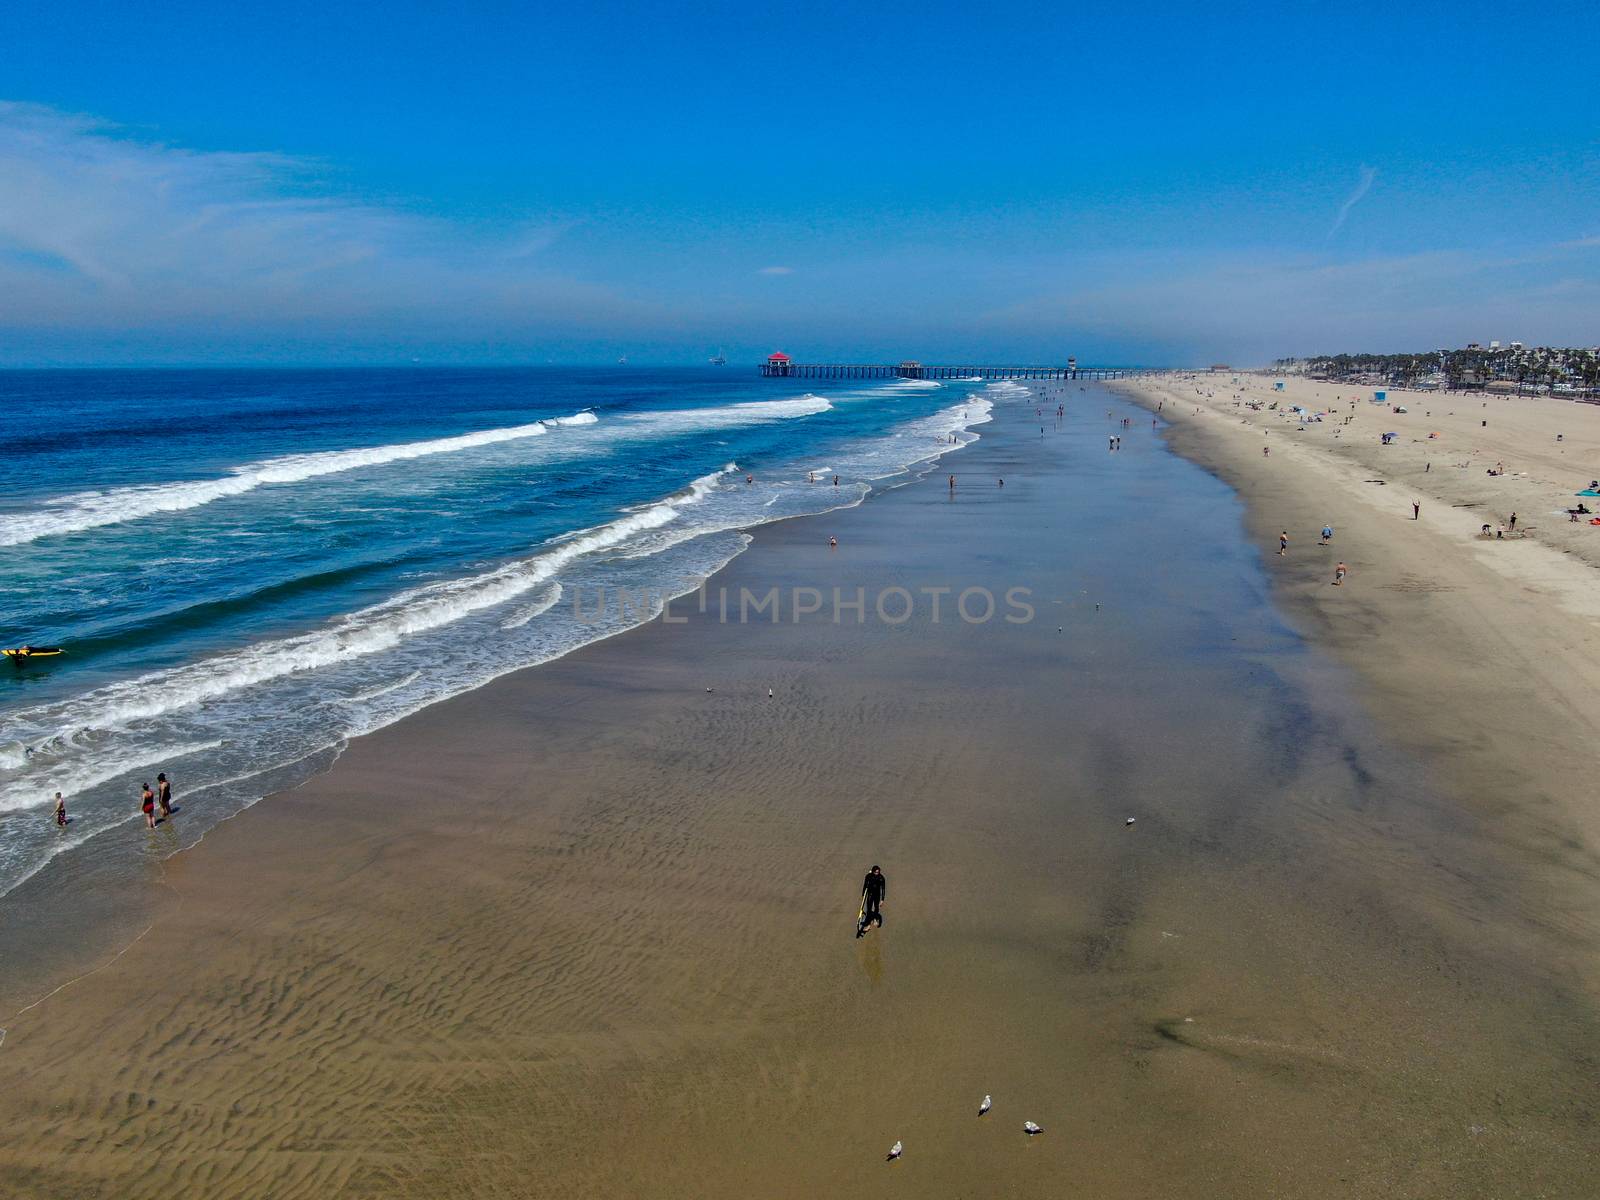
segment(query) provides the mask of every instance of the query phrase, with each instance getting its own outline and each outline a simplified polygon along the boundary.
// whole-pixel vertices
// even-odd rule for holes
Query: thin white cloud
[[[102,121],[37,105],[0,103],[0,326],[32,331],[316,328],[335,337],[349,324],[422,333],[460,329],[468,313],[480,329],[526,329],[542,321],[571,328],[586,320],[638,317],[643,307],[544,266],[545,250],[575,227],[572,221],[544,217],[492,226],[455,222],[347,197],[328,185],[323,164],[272,153],[195,151],[136,137]]]
[[[793,273],[793,267],[775,265],[760,268],[758,274],[765,276],[785,276]]]
[[[1343,202],[1325,240],[1330,239],[1341,229],[1353,207],[1367,194],[1377,174],[1377,169],[1363,164],[1359,168],[1359,176],[1357,184]]]

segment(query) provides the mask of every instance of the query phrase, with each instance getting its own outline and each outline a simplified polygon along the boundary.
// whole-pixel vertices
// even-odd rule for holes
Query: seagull
[[[893,1161],[898,1159],[903,1153],[903,1147],[902,1142],[897,1140],[891,1148],[886,1157],[886,1161]]]
[[[988,1113],[992,1107],[992,1097],[986,1094],[977,1113],[980,1117]]]
[[[1023,1127],[1026,1133],[1030,1136],[1038,1135],[1043,1132],[1042,1128],[1031,1120],[1028,1120],[1023,1123]]]
[[[703,690],[708,694],[713,692],[715,690],[711,687],[707,687]]]
[[[774,693],[773,689],[769,687],[769,693],[768,691],[769,698],[774,698]]]
[[[1134,824],[1137,818],[1132,817],[1128,817],[1125,821],[1125,826],[1130,826]]]

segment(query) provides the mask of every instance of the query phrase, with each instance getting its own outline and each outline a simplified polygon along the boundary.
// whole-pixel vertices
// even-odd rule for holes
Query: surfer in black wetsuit
[[[881,928],[883,922],[881,907],[886,894],[886,879],[878,865],[874,865],[864,879],[862,904],[857,933],[858,938],[862,937],[870,926],[875,923]]]

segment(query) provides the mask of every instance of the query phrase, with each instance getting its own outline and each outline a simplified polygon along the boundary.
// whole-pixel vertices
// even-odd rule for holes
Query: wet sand
[[[1069,392],[1066,429],[1015,406],[930,476],[849,511],[770,527],[714,582],[708,613],[683,600],[661,621],[446,703],[354,744],[332,771],[227,823],[171,862],[155,928],[112,964],[4,1024],[0,1191],[19,1196],[1237,1196],[1583,1196],[1595,1171],[1595,1009],[1581,964],[1594,960],[1582,835],[1520,775],[1480,789],[1372,722],[1371,683],[1308,646],[1279,616],[1234,493],[1165,449],[1136,408],[1130,430],[1113,430],[1100,392]],[[1032,622],[941,620],[881,621],[872,598],[892,587],[1031,588]],[[867,589],[867,619],[720,622],[714,596],[741,588]],[[876,861],[890,877],[884,930],[851,937],[861,874]]]

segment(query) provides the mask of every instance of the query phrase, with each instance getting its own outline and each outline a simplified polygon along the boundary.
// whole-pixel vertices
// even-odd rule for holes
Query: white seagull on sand
[[[992,1107],[992,1097],[986,1094],[978,1110],[978,1115],[982,1116],[988,1113]]]
[[[898,1159],[903,1153],[903,1147],[902,1142],[897,1140],[891,1148],[886,1157],[886,1161],[893,1161]]]
[[[1034,1136],[1043,1132],[1042,1127],[1030,1120],[1026,1120],[1023,1125],[1025,1132],[1030,1136]]]

